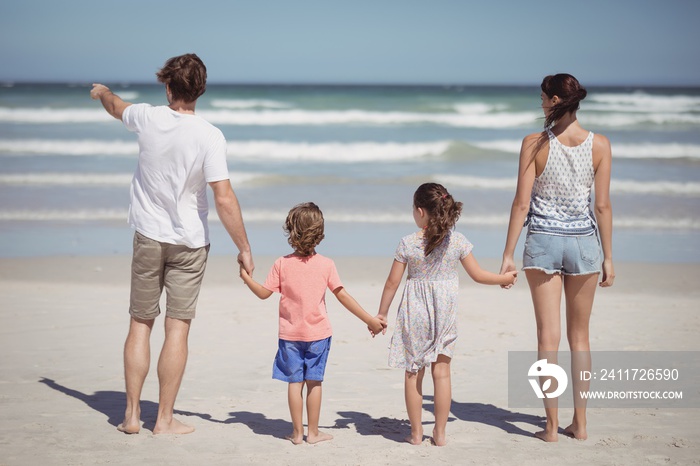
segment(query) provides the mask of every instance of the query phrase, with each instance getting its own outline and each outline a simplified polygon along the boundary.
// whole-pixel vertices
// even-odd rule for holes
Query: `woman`
[[[611,150],[608,138],[582,129],[575,115],[587,93],[574,77],[566,73],[544,77],[541,86],[542,107],[545,117],[545,131],[525,136],[521,147],[517,188],[511,211],[501,273],[515,270],[514,251],[524,223],[528,225],[523,261],[523,268],[530,287],[536,318],[538,345],[538,359],[547,359],[549,363],[556,363],[560,337],[560,308],[562,288],[565,294],[567,335],[572,357],[572,375],[590,369],[589,323],[598,275],[601,271],[600,245],[603,253],[601,287],[613,285],[614,273],[612,258],[612,212],[609,194],[611,167]],[[546,429],[534,435],[545,441],[553,442],[558,440],[558,400],[545,398]],[[573,422],[564,430],[564,434],[583,440],[587,438],[585,400],[575,397]],[[574,393],[588,389],[586,382],[573,380]],[[594,216],[590,209],[592,184],[595,188]]]

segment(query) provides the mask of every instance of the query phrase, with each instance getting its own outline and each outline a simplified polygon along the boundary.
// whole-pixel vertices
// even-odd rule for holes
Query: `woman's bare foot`
[[[176,434],[174,435],[188,434],[194,432],[194,427],[185,424],[173,418],[169,423],[162,422],[156,422],[156,425],[153,431],[154,434]]]
[[[573,423],[564,429],[564,434],[575,439],[580,440],[587,440],[587,431],[585,426],[575,426]]]
[[[117,430],[126,434],[138,434],[140,430],[140,421],[136,421],[134,422],[126,420],[117,426]]]
[[[303,443],[303,433],[298,434],[294,432],[292,432],[292,434],[285,436],[285,440],[286,439],[290,441],[295,445],[298,445]]]
[[[535,433],[534,436],[546,442],[557,442],[558,440],[558,435],[557,430],[549,431],[546,429]]]
[[[307,442],[310,444],[315,444],[320,442],[327,441],[333,439],[333,436],[324,432],[320,431],[319,430],[316,434],[311,434],[310,432],[307,436]]]
[[[409,436],[407,436],[404,440],[412,445],[418,445],[422,444],[423,438],[423,433],[421,432],[420,434],[414,435],[413,433]]]
[[[434,430],[433,429],[432,443],[437,446],[445,446],[447,442],[446,440],[446,436],[444,432],[439,434]]]

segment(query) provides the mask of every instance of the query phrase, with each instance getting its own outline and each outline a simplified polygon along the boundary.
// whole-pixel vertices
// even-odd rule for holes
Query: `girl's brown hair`
[[[442,185],[435,183],[427,183],[420,185],[414,194],[414,207],[423,209],[428,215],[428,224],[424,232],[424,239],[425,243],[424,250],[427,257],[435,248],[439,246],[448,234],[449,230],[453,229],[461,214],[463,203],[456,201]]]
[[[159,82],[168,85],[172,96],[173,100],[189,103],[196,101],[206,90],[207,71],[205,66],[201,59],[195,54],[186,54],[168,59],[162,69],[156,73]]]
[[[315,248],[324,238],[324,220],[323,215],[319,207],[311,201],[294,206],[289,212],[284,225],[284,230],[288,238],[288,242],[295,252],[301,256],[309,256],[315,254]]]

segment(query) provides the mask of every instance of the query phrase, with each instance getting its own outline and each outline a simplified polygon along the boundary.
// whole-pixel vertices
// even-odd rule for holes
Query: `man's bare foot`
[[[333,439],[333,436],[324,432],[318,430],[317,434],[313,434],[309,433],[307,436],[307,442],[310,444],[315,444],[320,442],[327,441]]]
[[[156,425],[153,431],[154,434],[176,434],[174,435],[188,434],[194,432],[194,427],[185,424],[173,418],[169,423],[160,422],[156,422]]]
[[[127,422],[126,420],[117,426],[117,430],[126,434],[138,434],[140,430],[140,421],[132,422]]]
[[[293,432],[292,434],[285,436],[285,440],[286,439],[290,441],[295,445],[298,445],[303,443],[303,433],[297,434]]]
[[[547,430],[541,430],[543,431],[535,432],[534,436],[546,442],[557,442],[558,440],[558,434],[556,430],[552,432],[551,432]]]
[[[433,430],[432,443],[437,446],[445,446],[447,442],[445,433],[438,434],[435,430]]]
[[[579,440],[587,440],[587,431],[585,426],[581,427],[577,427],[573,423],[564,429],[564,434],[572,438]]]

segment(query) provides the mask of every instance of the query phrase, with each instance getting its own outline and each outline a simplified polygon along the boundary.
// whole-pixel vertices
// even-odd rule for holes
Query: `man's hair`
[[[173,100],[178,101],[183,101],[187,103],[194,102],[205,92],[207,75],[206,68],[201,59],[195,54],[184,54],[184,55],[173,57],[167,60],[164,66],[156,74],[159,82],[168,85]]]
[[[311,201],[294,206],[289,212],[284,226],[284,230],[288,237],[288,242],[295,252],[301,256],[309,256],[315,253],[315,247],[324,239],[324,220],[323,215],[319,207]]]

